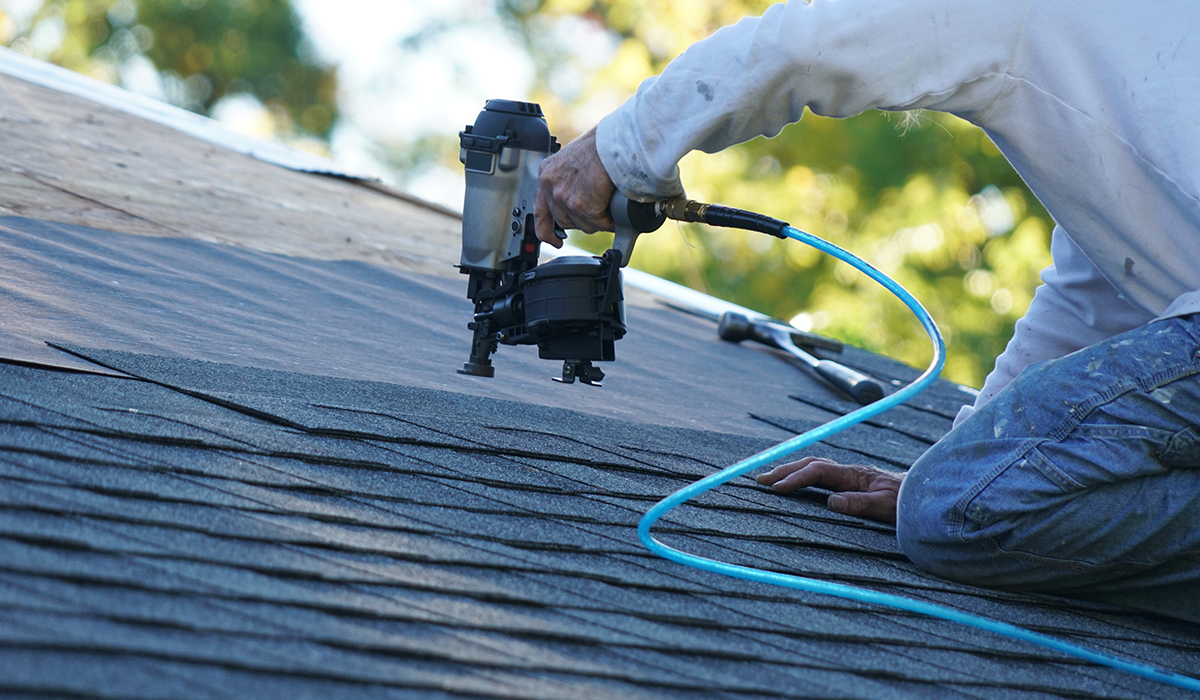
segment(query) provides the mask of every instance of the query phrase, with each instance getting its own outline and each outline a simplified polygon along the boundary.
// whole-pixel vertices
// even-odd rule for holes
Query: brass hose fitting
[[[706,222],[705,216],[710,205],[683,197],[675,197],[660,203],[660,211],[670,219],[688,222]]]

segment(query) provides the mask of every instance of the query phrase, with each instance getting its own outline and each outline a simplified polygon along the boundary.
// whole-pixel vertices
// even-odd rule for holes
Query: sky
[[[489,97],[521,99],[527,96],[534,80],[534,67],[516,39],[485,20],[495,17],[491,2],[475,0],[293,0],[319,56],[339,66],[340,99],[343,121],[332,137],[331,157],[345,167],[383,175],[381,165],[373,158],[369,142],[407,142],[426,132],[452,136],[473,120]],[[462,208],[462,173],[440,168],[406,183],[404,188],[414,194],[454,208]],[[402,40],[430,22],[464,15],[484,18],[479,26],[452,30],[417,53],[400,47]]]
[[[330,154],[340,165],[387,177],[385,170],[373,159],[371,143],[406,143],[426,133],[455,138],[491,98],[529,100],[536,74],[533,63],[518,39],[499,22],[492,0],[292,0],[320,57],[339,66],[341,123],[332,136]],[[584,18],[567,16],[555,21],[546,38],[569,51],[568,59],[556,66],[549,87],[568,99],[580,93],[587,81],[587,72],[603,66],[615,54],[619,41],[604,28]],[[452,208],[461,208],[464,184],[461,168],[439,167],[401,184],[408,192]],[[571,125],[579,133],[619,104],[623,96],[603,94],[574,106],[571,116],[585,123]],[[441,22],[456,24],[417,50],[403,48],[403,41],[424,27]]]
[[[348,171],[382,178],[420,197],[457,209],[461,208],[464,184],[461,167],[431,167],[400,182],[380,159],[380,143],[398,149],[429,134],[452,140],[474,118],[489,98],[529,100],[536,70],[519,39],[498,20],[492,0],[292,0],[318,58],[338,67],[340,119],[331,137],[327,155]],[[564,17],[554,25],[549,38],[570,50],[571,58],[555,68],[553,87],[557,93],[571,95],[586,82],[586,72],[605,63],[616,49],[615,39],[600,27],[580,18]],[[183,89],[182,81],[161,75],[144,55],[136,54],[116,67],[108,79],[134,91],[168,101]],[[270,138],[274,130],[271,118],[254,97],[244,94],[224,99],[215,105],[211,115],[244,133]],[[36,24],[23,51],[34,55],[49,56],[63,40],[66,25],[60,19]],[[0,0],[7,26],[0,26],[0,39],[19,25],[27,25],[44,0]],[[618,104],[613,100],[600,100],[594,105],[585,104],[572,113],[588,122],[580,132]],[[424,28],[441,24],[447,28],[416,48],[404,46],[405,40]],[[120,0],[113,6],[136,19],[136,0]]]

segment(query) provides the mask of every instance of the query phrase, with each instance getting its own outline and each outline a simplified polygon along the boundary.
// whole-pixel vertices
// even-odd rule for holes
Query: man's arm
[[[647,201],[681,194],[677,162],[693,149],[712,153],[759,136],[773,137],[786,125],[800,120],[806,107],[820,116],[849,117],[870,109],[899,110],[922,108],[954,113],[969,119],[986,110],[1002,90],[1023,23],[1025,2],[997,3],[986,0],[904,0],[815,0],[810,4],[798,0],[769,8],[762,17],[745,19],[690,47],[657,77],[645,80],[631,99],[601,121],[597,128],[598,154],[612,180],[629,198]]]
[[[772,7],[762,18],[744,20],[693,46],[657,78],[645,80],[638,93],[591,132],[544,163],[539,193],[539,237],[555,244],[547,214],[553,213],[564,226],[598,230],[607,224],[606,204],[614,183],[629,197],[648,201],[682,193],[676,162],[692,150],[716,151],[760,135],[773,136],[788,123],[798,121],[806,107],[818,114],[847,117],[868,109],[934,108],[969,118],[984,112],[1000,92],[1024,19],[1026,2],[999,4],[974,0],[948,4],[941,0],[914,0],[902,3],[879,0],[814,0],[811,6],[798,2]],[[1124,302],[1067,237],[1056,232],[1055,259],[1066,264],[1048,270],[1030,311],[990,377],[978,405],[986,401],[1030,363],[1060,356],[1151,319]],[[830,499],[831,509],[893,521],[899,476],[871,468],[809,459],[781,467],[759,478],[782,492],[817,484],[843,492]]]
[[[1027,314],[1018,322],[1016,332],[988,378],[975,404],[975,409],[989,401],[1029,365],[1063,356],[1149,322],[1154,315],[1138,309],[1120,297],[1116,290],[1061,229],[1056,227],[1052,240],[1052,254],[1056,264],[1042,272],[1043,285],[1039,287]],[[770,486],[778,493],[789,493],[801,488],[816,486],[834,491],[826,502],[831,511],[892,523],[896,521],[898,492],[903,479],[902,475],[863,465],[844,465],[822,459],[809,457],[779,467],[757,477],[758,483]],[[969,417],[974,410],[964,407],[955,424]]]
[[[690,47],[657,77],[647,79],[627,102],[600,122],[597,128],[544,162],[539,192],[538,238],[557,246],[550,214],[564,227],[598,231],[611,224],[600,212],[601,195],[617,187],[633,200],[650,201],[684,194],[676,163],[691,150],[714,152],[761,135],[774,136],[787,124],[799,121],[806,107],[818,114],[844,118],[869,109],[938,109],[969,118],[987,107],[998,94],[1023,22],[1025,2],[995,3],[988,0],[905,0],[814,0],[811,5],[798,0],[771,8],[760,18],[747,18]]]

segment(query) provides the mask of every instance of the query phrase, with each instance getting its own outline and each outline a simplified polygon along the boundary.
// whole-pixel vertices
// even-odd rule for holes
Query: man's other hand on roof
[[[593,128],[541,163],[535,209],[537,238],[559,249],[564,242],[553,232],[555,223],[563,229],[578,229],[588,233],[613,230],[614,224],[608,210],[615,186],[600,160],[595,143],[595,129]]]
[[[823,488],[836,492],[829,496],[827,505],[830,510],[848,515],[867,518],[891,524],[896,522],[898,492],[903,479],[903,475],[864,465],[843,465],[823,458],[807,457],[798,461],[780,466],[767,473],[759,475],[755,480],[760,484],[771,486],[774,491],[781,494],[812,486]]]

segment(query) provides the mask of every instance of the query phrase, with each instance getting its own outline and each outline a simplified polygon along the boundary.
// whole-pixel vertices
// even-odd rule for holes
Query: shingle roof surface
[[[0,692],[87,697],[431,697],[545,698],[846,697],[895,698],[1186,697],[1171,689],[962,626],[857,603],[728,579],[660,560],[639,548],[634,530],[639,516],[663,495],[805,427],[854,407],[773,354],[717,342],[712,324],[673,311],[636,309],[605,388],[555,386],[545,378],[558,368],[532,358],[532,349],[502,348],[495,383],[452,374],[466,350],[466,303],[452,283],[348,263],[303,262],[209,244],[158,238],[113,244],[119,234],[22,219],[0,220],[7,283],[0,284],[0,348],[29,348],[43,328],[43,365],[0,363]],[[1096,604],[965,587],[920,572],[899,553],[892,528],[829,513],[819,492],[781,498],[743,478],[671,514],[658,530],[668,544],[733,562],[860,585],[969,610],[1187,673],[1200,674],[1200,645],[1195,626]],[[813,449],[818,454],[903,468],[945,430],[967,395],[944,381],[914,402]],[[845,359],[885,379],[905,380],[916,371],[851,348]],[[79,256],[30,259],[67,240]],[[45,367],[60,355],[98,373]],[[236,305],[238,299],[264,305],[253,314]],[[352,335],[374,321],[376,336]],[[104,286],[109,271],[128,283]],[[247,350],[231,357],[227,341]]]
[[[1166,698],[1181,692],[950,623],[709,575],[652,557],[638,547],[633,527],[642,513],[670,490],[853,407],[773,351],[719,342],[712,322],[663,308],[629,308],[629,330],[603,389],[549,383],[558,368],[527,349],[502,348],[493,381],[453,374],[466,355],[469,306],[456,273],[459,220],[401,195],[386,196],[348,182],[285,171],[69,94],[0,74],[0,213],[31,218],[0,218],[0,694],[11,697],[206,698],[210,697],[595,698],[793,697]],[[699,553],[938,602],[1191,674],[1200,675],[1200,637],[1195,626],[1110,607],[960,586],[919,572],[898,552],[891,528],[829,513],[819,491],[779,498],[743,478],[674,513],[660,527],[665,541]],[[967,393],[942,382],[913,402],[813,448],[824,456],[902,468],[945,432]],[[896,385],[917,371],[849,347],[839,359]]]

